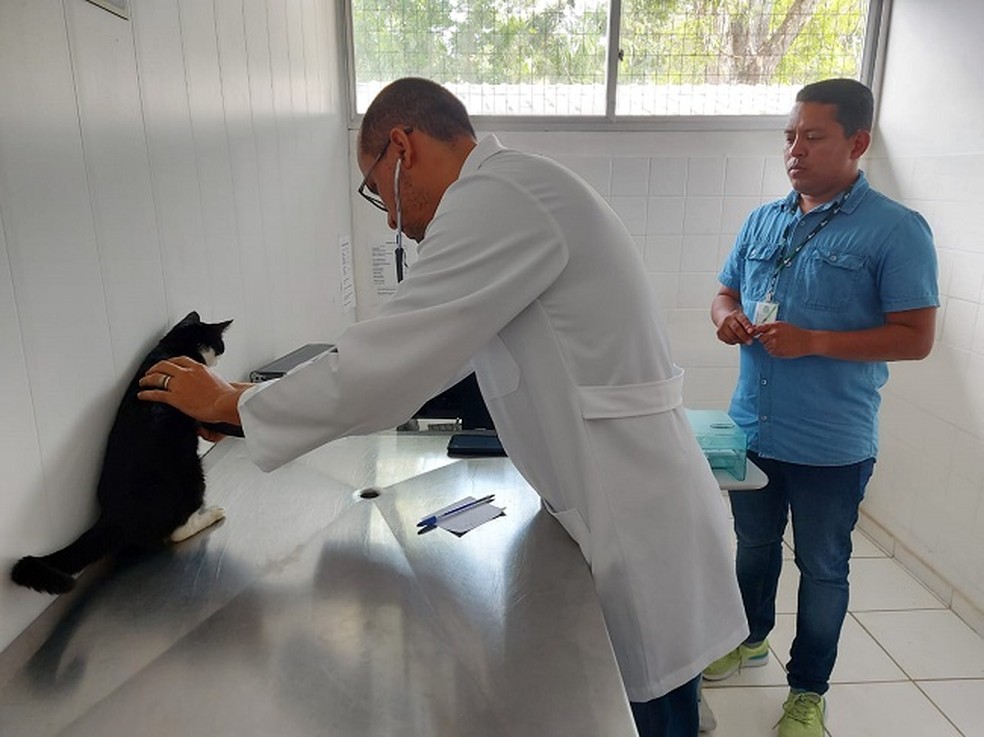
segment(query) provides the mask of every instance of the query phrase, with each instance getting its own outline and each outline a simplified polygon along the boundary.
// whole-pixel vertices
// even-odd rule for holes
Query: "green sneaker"
[[[824,737],[824,724],[826,705],[823,696],[812,692],[791,692],[783,706],[784,715],[777,724],[778,728],[778,737]]]
[[[703,680],[716,681],[725,679],[737,672],[743,667],[757,667],[765,665],[768,661],[769,651],[768,641],[764,640],[760,643],[753,645],[742,644],[737,648],[711,664],[703,671]]]

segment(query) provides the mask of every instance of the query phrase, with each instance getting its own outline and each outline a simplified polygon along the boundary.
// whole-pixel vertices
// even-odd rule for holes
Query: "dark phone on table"
[[[447,446],[448,455],[454,457],[503,456],[507,455],[500,442],[498,436],[495,432],[460,432],[452,435]]]

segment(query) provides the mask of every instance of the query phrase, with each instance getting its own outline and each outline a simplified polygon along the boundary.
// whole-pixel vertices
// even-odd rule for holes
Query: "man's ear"
[[[396,149],[399,157],[402,161],[401,168],[406,169],[412,168],[415,156],[415,150],[411,136],[412,131],[408,133],[406,127],[394,127],[390,133],[390,145]]]
[[[867,130],[860,130],[853,135],[854,140],[851,151],[851,159],[854,160],[861,158],[870,146],[871,140],[871,133]]]

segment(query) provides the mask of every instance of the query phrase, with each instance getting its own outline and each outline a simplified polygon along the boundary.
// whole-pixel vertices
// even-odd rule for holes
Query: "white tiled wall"
[[[946,581],[941,594],[947,599],[956,594],[969,598],[980,608],[984,602],[984,578],[980,573],[984,559],[984,400],[984,299],[984,229],[964,214],[980,211],[984,197],[967,183],[966,171],[984,163],[983,154],[882,159],[874,162],[900,198],[925,213],[934,229],[940,261],[941,306],[937,323],[937,342],[932,355],[923,363],[892,366],[892,379],[885,393],[882,430],[883,451],[878,476],[869,493],[865,510],[916,558]]]
[[[717,342],[709,316],[710,301],[718,288],[717,274],[747,213],[759,204],[786,195],[789,186],[781,165],[781,121],[770,129],[724,133],[609,133],[600,141],[595,134],[566,134],[560,135],[497,133],[506,145],[551,156],[578,173],[612,204],[635,237],[664,310],[677,363],[686,369],[685,400],[690,407],[726,408],[737,376],[737,349]]]
[[[883,396],[881,456],[863,510],[891,540],[897,556],[924,579],[972,625],[984,633],[984,309],[984,196],[980,183],[984,152],[979,140],[961,132],[984,112],[984,96],[978,73],[984,57],[975,29],[984,24],[984,6],[974,0],[956,0],[943,12],[917,0],[894,0],[877,143],[869,169],[883,190],[924,213],[934,231],[940,263],[941,306],[937,323],[937,342],[931,356],[923,362],[893,364],[891,380]]]
[[[91,522],[95,509],[94,486],[105,439],[120,394],[142,356],[170,324],[194,308],[207,320],[235,319],[220,372],[232,379],[306,341],[331,340],[351,319],[340,307],[338,238],[351,232],[347,116],[341,88],[335,5],[328,0],[213,0],[130,0],[132,19],[125,21],[83,0],[3,0],[0,4],[0,464],[0,569],[0,648],[10,641],[51,599],[8,584],[6,571],[17,557],[62,546]]]

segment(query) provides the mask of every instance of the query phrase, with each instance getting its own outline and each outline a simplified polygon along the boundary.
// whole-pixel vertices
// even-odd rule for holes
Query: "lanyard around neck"
[[[853,191],[853,184],[829,209],[820,221],[796,247],[790,248],[792,235],[799,220],[794,220],[788,224],[783,235],[783,247],[779,250],[776,264],[770,277],[767,293],[767,301],[771,302],[775,291],[780,273],[791,265],[794,259],[813,238],[819,233],[842,208]]]

